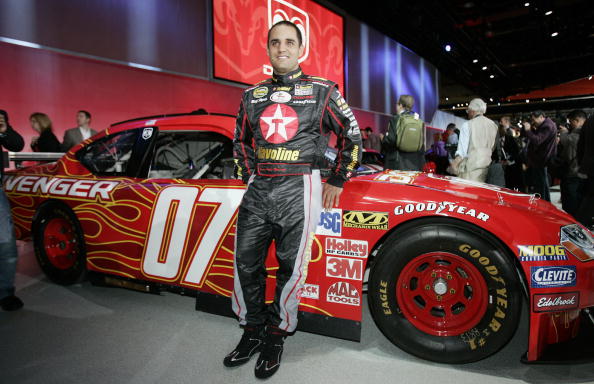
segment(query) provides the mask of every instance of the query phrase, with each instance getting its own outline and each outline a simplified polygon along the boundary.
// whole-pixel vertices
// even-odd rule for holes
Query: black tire
[[[451,219],[432,219],[412,222],[393,233],[382,246],[373,265],[368,286],[370,311],[378,327],[391,342],[407,352],[424,359],[442,363],[466,363],[481,360],[495,353],[507,344],[517,329],[521,311],[522,295],[515,267],[493,237],[485,231]],[[456,291],[455,287],[464,287]]]
[[[86,255],[83,231],[75,215],[70,208],[60,204],[48,204],[40,209],[33,224],[34,249],[36,257],[41,268],[48,278],[54,282],[63,285],[69,285],[82,281],[86,274]]]

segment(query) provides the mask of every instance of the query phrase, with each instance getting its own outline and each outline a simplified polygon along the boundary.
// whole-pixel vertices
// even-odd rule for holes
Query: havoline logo
[[[388,230],[388,213],[386,212],[353,211],[344,211],[343,216],[343,227],[357,228],[368,229],[375,229]]]

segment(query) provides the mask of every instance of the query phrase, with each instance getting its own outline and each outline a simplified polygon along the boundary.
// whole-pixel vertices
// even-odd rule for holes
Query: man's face
[[[583,118],[577,118],[573,119],[569,119],[569,122],[572,130],[581,128],[585,122],[585,119]]]
[[[77,114],[77,124],[78,126],[82,126],[89,123],[90,121],[90,120],[84,113],[80,112],[78,113]]]
[[[505,118],[501,118],[500,120],[500,124],[504,127],[506,127],[506,128],[510,126],[510,122],[509,119]]]
[[[303,45],[299,45],[299,41],[297,35],[297,31],[292,27],[285,25],[280,25],[275,27],[271,32],[267,48],[267,53],[275,73],[282,75],[297,69],[299,65],[298,60],[304,49]]]
[[[531,120],[534,126],[538,127],[544,122],[545,118],[544,116],[531,116]]]
[[[477,114],[477,112],[471,109],[467,109],[467,114],[469,118],[469,119],[473,119]]]

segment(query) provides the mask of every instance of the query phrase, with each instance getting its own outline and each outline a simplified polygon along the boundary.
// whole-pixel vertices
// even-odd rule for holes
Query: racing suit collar
[[[286,74],[282,75],[281,75],[274,73],[273,74],[272,78],[274,82],[282,84],[285,84],[297,81],[299,78],[303,76],[303,73],[300,67]]]

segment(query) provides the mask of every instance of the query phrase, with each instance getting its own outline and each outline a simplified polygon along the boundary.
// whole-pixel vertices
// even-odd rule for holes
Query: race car
[[[577,332],[588,332],[593,324],[590,309],[594,304],[594,241],[591,232],[562,211],[535,196],[460,179],[419,172],[379,171],[377,165],[370,165],[345,185],[339,206],[321,213],[311,254],[306,283],[301,293],[299,330],[360,341],[364,287],[366,283],[370,311],[381,332],[398,347],[421,358],[444,363],[464,363],[485,359],[505,346],[518,328],[523,303],[528,303],[529,339],[525,361],[547,360],[558,345],[582,352],[570,343],[581,340]],[[231,146],[235,122],[233,116],[184,114],[143,118],[115,124],[70,150],[54,163],[33,166],[8,172],[4,180],[18,238],[33,238],[36,257],[44,273],[57,284],[71,284],[81,280],[87,271],[101,274],[109,283],[148,291],[165,287],[196,293],[196,309],[231,316],[230,298],[233,287],[233,259],[237,212],[246,187],[235,177]],[[272,302],[276,269],[273,243],[267,259],[267,300]]]

